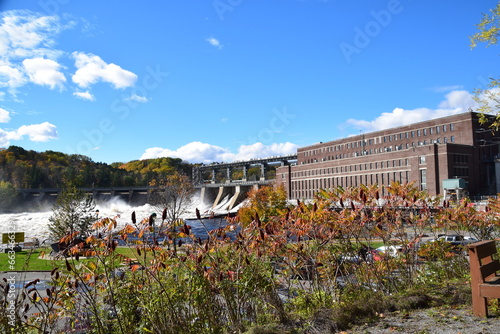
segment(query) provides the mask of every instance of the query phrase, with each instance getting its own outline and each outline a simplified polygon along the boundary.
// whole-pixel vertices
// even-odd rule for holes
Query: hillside
[[[11,146],[6,149],[0,151],[0,181],[8,182],[16,188],[61,188],[71,184],[80,187],[106,187],[139,186],[147,185],[156,180],[167,177],[175,172],[179,172],[190,176],[193,165],[176,158],[163,158],[108,164],[94,161],[86,156],[75,154],[68,154],[52,151],[38,152],[31,150],[27,150],[17,146]]]

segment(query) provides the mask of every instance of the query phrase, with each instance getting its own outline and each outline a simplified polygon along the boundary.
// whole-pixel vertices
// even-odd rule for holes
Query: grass
[[[5,253],[0,253],[0,271],[49,271],[53,269],[56,261],[50,260],[46,260],[39,258],[43,253],[41,252],[50,253],[50,249],[45,249],[41,249],[23,250],[23,251],[15,253],[14,262],[14,269],[11,268],[9,262],[9,254]]]
[[[55,267],[63,268],[65,265],[65,261],[61,260],[45,259],[41,258],[44,253],[46,255],[50,253],[50,248],[39,248],[37,249],[23,250],[23,251],[15,253],[14,263],[14,267],[10,269],[9,258],[9,254],[5,253],[0,253],[0,272],[17,271],[50,271]],[[137,255],[133,249],[128,247],[118,247],[116,252],[130,258],[137,258]],[[86,261],[86,259],[82,259],[81,261]],[[148,258],[151,257],[148,253]],[[121,262],[118,259],[117,262]]]

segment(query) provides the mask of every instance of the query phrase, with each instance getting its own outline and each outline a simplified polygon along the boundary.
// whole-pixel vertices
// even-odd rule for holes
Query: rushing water
[[[0,214],[0,233],[15,232],[25,232],[25,241],[33,241],[36,237],[41,243],[49,238],[49,229],[48,231],[49,218],[53,214],[50,208],[36,212],[26,212],[18,213]],[[96,210],[99,210],[99,218],[107,217],[116,219],[117,223],[117,230],[124,227],[127,223],[131,223],[131,218],[132,212],[135,212],[137,221],[147,218],[153,213],[157,213],[157,217],[161,217],[162,212],[158,212],[154,207],[148,204],[134,207],[117,198],[114,198],[107,202],[97,203]],[[207,214],[213,212],[218,215],[228,214],[224,209],[230,200],[228,196],[216,207],[212,209],[210,204],[201,203],[198,197],[194,196],[192,206],[182,218],[192,227],[192,232],[197,236],[203,238],[206,234],[206,229],[210,230],[221,226],[221,219],[203,220],[203,224],[196,220],[195,209],[198,208],[201,213]],[[161,222],[161,218],[156,220],[157,227]],[[230,212],[234,212],[239,208],[237,207]]]

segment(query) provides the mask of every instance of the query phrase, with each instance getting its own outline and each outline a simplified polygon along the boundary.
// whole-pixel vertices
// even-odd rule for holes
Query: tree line
[[[160,158],[144,160],[136,160],[125,163],[117,162],[110,164],[99,162],[95,162],[89,157],[77,154],[67,154],[50,150],[43,152],[38,152],[17,146],[11,146],[6,149],[0,150],[0,196],[3,204],[0,204],[0,211],[4,205],[10,206],[12,201],[16,196],[16,189],[25,188],[37,189],[42,188],[66,188],[70,187],[85,188],[128,187],[139,186],[156,185],[173,175],[180,174],[190,177],[194,165],[183,161],[179,158]]]
[[[182,161],[180,158],[161,158],[145,160],[136,160],[125,163],[119,162],[108,164],[100,162],[95,162],[89,157],[77,154],[68,154],[52,151],[38,152],[31,150],[27,150],[17,146],[12,146],[0,152],[0,180],[11,183],[15,188],[63,188],[69,185],[80,187],[104,187],[137,186],[149,185],[150,183],[178,172],[190,176],[193,165]]]

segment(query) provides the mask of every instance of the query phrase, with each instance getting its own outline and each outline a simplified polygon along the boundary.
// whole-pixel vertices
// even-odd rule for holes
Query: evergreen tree
[[[15,188],[10,182],[0,181],[0,212],[7,211],[11,210],[16,203],[17,201],[18,192]]]
[[[95,219],[95,203],[93,199],[75,187],[72,187],[65,190],[59,195],[52,209],[53,214],[49,219],[50,224],[49,225],[50,236],[52,240],[58,240],[68,234],[75,232],[79,232],[81,236],[85,236],[88,232]]]

